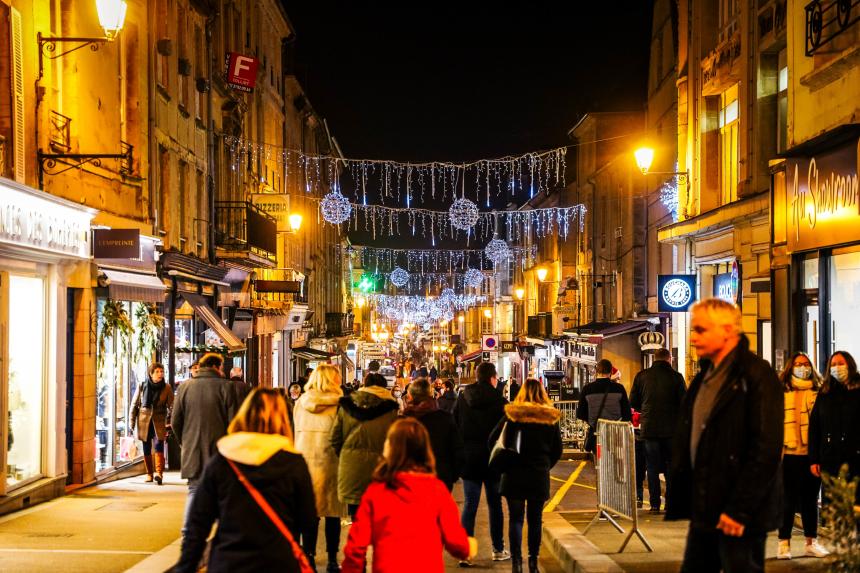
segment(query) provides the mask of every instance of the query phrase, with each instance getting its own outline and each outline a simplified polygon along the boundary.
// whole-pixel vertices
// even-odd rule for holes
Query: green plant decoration
[[[842,466],[838,475],[834,476],[823,474],[824,491],[827,499],[823,506],[822,515],[832,528],[831,540],[832,544],[832,553],[827,558],[830,572],[837,573],[854,573],[860,570],[860,535],[858,535],[858,520],[860,520],[860,507],[855,505],[858,479],[848,480],[848,464]]]
[[[165,318],[157,313],[154,305],[144,303],[136,304],[135,314],[136,338],[135,361],[145,360],[148,364],[160,346],[160,338],[165,322]]]
[[[107,299],[102,309],[100,329],[97,342],[98,350],[97,365],[100,372],[104,365],[104,358],[106,354],[107,341],[116,337],[117,342],[124,345],[128,343],[133,333],[133,326],[122,302]],[[118,353],[114,353],[115,361]]]

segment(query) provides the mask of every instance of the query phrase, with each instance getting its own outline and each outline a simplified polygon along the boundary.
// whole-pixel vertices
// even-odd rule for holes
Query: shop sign
[[[737,261],[732,263],[732,269],[730,272],[718,274],[714,276],[713,285],[713,296],[733,304],[737,304],[740,287],[740,273]]]
[[[787,243],[789,252],[808,250],[860,240],[860,184],[858,180],[858,154],[860,150],[860,139],[848,145],[808,158],[790,157],[786,163],[786,197]]]
[[[261,293],[265,292],[270,293],[301,293],[301,282],[299,281],[262,280],[258,279],[254,283],[255,290]]]
[[[686,312],[689,308],[696,300],[696,275],[677,274],[673,275],[658,275],[658,289],[659,295],[658,310],[661,312]]]
[[[227,84],[234,89],[247,92],[252,92],[256,84],[257,70],[259,61],[256,58],[232,52],[227,54],[226,66],[227,64],[226,78]]]
[[[93,256],[97,259],[137,259],[141,258],[140,232],[138,229],[100,229],[93,229]]]
[[[501,341],[499,350],[503,353],[511,353],[516,352],[516,347],[514,341]]]
[[[273,254],[277,252],[277,227],[275,222],[251,208],[246,209],[246,217],[247,239],[249,245],[256,247]]]
[[[592,343],[582,342],[572,342],[569,346],[568,356],[580,362],[596,363],[597,359],[597,345]]]
[[[7,180],[0,180],[0,242],[80,258],[90,258],[90,225],[93,215],[90,210],[77,208],[53,198],[43,198],[44,193],[30,189]]]
[[[640,333],[638,338],[638,342],[642,351],[658,350],[665,348],[665,337],[661,332],[651,331]]]
[[[496,335],[482,335],[482,351],[493,351],[497,350],[498,342]]]
[[[274,194],[256,193],[251,195],[251,202],[258,208],[275,219],[278,232],[292,232],[289,222],[289,216],[291,212],[290,196],[283,194]]]

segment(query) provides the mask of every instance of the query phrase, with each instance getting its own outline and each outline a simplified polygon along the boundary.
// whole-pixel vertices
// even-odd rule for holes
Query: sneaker
[[[792,557],[790,549],[790,540],[779,540],[778,545],[777,559],[786,560],[790,560]]]
[[[501,551],[493,551],[493,558],[492,556],[493,561],[503,561],[511,559],[510,553],[506,549]]]
[[[807,556],[821,558],[828,556],[831,553],[815,539],[811,543],[807,544],[805,548],[805,555]]]
[[[474,562],[470,559],[466,559],[468,560],[463,560],[459,561],[459,567],[464,568],[469,568],[474,567]]]

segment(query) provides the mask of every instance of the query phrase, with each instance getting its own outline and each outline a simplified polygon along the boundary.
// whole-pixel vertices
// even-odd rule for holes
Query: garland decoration
[[[484,274],[480,270],[471,268],[466,271],[464,277],[464,281],[467,286],[474,288],[480,287],[482,285],[484,278]]]
[[[327,222],[334,225],[338,225],[348,220],[352,211],[352,207],[348,200],[337,190],[333,190],[323,197],[320,203],[320,210],[323,217]]]
[[[485,256],[496,265],[501,264],[509,259],[510,253],[507,243],[503,240],[498,238],[496,234],[493,239],[489,242],[485,248]]]
[[[403,287],[409,282],[410,276],[408,272],[400,267],[397,267],[390,273],[389,278],[390,282],[397,287]]]
[[[449,208],[449,214],[451,225],[458,230],[468,231],[472,229],[478,220],[479,216],[477,205],[466,197],[462,197],[455,200]]]

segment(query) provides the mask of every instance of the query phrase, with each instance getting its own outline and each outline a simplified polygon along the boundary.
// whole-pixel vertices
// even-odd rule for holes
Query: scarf
[[[428,413],[438,410],[438,406],[435,399],[429,398],[423,400],[417,404],[413,403],[406,408],[403,413],[404,415],[419,418]]]
[[[144,383],[142,391],[142,408],[152,408],[155,401],[164,389],[166,384],[167,383],[163,380],[159,383],[154,382],[151,378],[147,378],[146,383]]]
[[[818,394],[813,390],[813,384],[811,380],[800,379],[792,376],[792,391],[784,392],[784,443],[787,453],[798,455],[805,455],[808,451],[808,436],[809,416]]]

